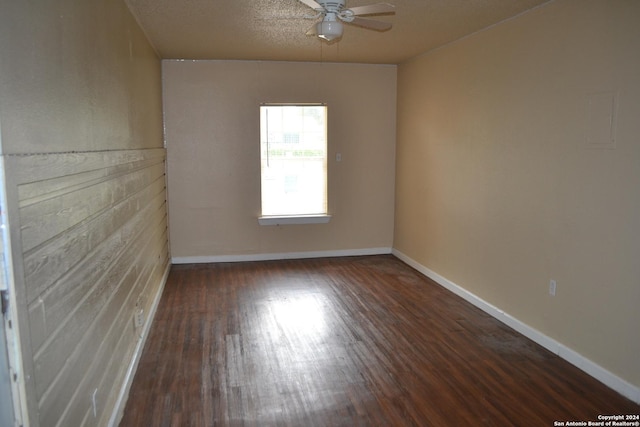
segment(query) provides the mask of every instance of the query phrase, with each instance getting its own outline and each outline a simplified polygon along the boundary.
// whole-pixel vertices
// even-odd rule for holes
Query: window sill
[[[322,224],[327,223],[331,220],[331,215],[299,215],[297,216],[264,216],[258,217],[258,221],[260,225],[266,226],[271,225],[289,225],[312,224]]]

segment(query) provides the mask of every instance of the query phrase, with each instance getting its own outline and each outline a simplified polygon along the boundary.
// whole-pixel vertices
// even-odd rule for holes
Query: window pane
[[[294,106],[290,105],[278,106],[261,106],[261,153],[262,215],[303,215],[327,213],[326,180],[327,147],[326,134],[326,106]]]

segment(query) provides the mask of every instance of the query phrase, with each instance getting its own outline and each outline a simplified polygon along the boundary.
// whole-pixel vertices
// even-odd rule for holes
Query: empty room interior
[[[385,3],[365,0],[193,0],[60,0],[53,2],[0,0],[0,203],[2,324],[0,340],[0,426],[119,426],[586,425],[640,426],[640,0],[389,0]]]

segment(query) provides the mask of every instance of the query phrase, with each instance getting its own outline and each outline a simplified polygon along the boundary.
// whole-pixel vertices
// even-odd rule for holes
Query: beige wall
[[[157,147],[162,142],[160,77],[158,59],[122,0],[97,2],[62,0],[54,3],[2,1],[0,17],[1,86],[0,111],[2,135],[2,152],[6,154],[141,148]]]
[[[9,220],[14,279],[12,298],[21,337],[23,364],[17,375],[24,384],[29,425],[107,425],[127,385],[127,372],[142,341],[144,328],[133,328],[133,312],[141,307],[148,316],[161,291],[168,265],[167,228],[165,197],[165,151],[163,147],[160,63],[123,1],[62,0],[54,2],[25,2],[3,1],[0,10],[0,132],[6,184],[6,204],[1,207],[3,218]]]
[[[391,248],[393,236],[393,216],[396,84],[396,67],[368,65],[224,61],[163,61],[164,101],[167,151],[171,253],[174,260],[184,259],[308,252]],[[327,224],[272,226],[259,226],[257,220],[260,207],[259,107],[262,102],[325,102],[328,106],[328,198],[331,221]],[[335,154],[342,153],[342,162],[335,162]]]
[[[555,2],[398,66],[398,123],[395,231],[394,247],[411,258],[636,386],[640,386],[639,340],[640,305],[640,119],[640,1],[563,1]],[[594,93],[617,93],[616,148],[590,147],[587,138],[606,129],[605,125],[590,118],[588,103]],[[548,291],[550,278],[557,280],[557,296],[551,297]]]

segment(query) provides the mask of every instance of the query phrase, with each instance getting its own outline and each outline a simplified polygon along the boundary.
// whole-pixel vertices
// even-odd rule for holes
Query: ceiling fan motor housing
[[[331,12],[336,13],[341,11],[345,6],[345,0],[318,0],[317,3],[319,3],[324,8],[326,12]]]

